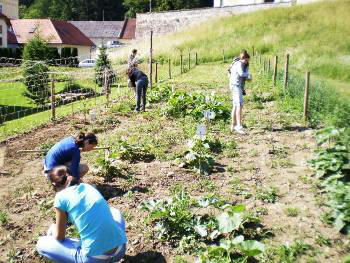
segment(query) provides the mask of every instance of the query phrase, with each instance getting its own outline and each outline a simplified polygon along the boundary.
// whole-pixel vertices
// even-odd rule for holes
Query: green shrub
[[[39,34],[36,34],[33,39],[28,42],[25,46],[23,52],[23,58],[24,60],[22,65],[23,75],[23,81],[26,87],[26,90],[23,95],[33,100],[34,103],[41,106],[45,105],[48,101],[51,94],[49,87],[49,78],[48,73],[49,69],[47,65],[44,61],[48,59],[50,52],[47,42],[42,39]]]

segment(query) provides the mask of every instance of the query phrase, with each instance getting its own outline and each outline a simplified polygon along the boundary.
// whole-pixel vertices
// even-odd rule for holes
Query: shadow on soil
[[[167,262],[165,258],[160,252],[152,251],[146,251],[148,252],[143,252],[138,254],[135,256],[128,256],[126,255],[123,262],[126,263],[165,263]]]
[[[120,189],[113,185],[105,184],[98,184],[96,187],[97,189],[105,199],[107,201],[112,198],[119,197],[117,196],[122,196],[128,192],[129,191],[133,192],[146,193],[148,192],[148,189],[143,187],[137,186],[135,186],[127,191],[125,190]]]

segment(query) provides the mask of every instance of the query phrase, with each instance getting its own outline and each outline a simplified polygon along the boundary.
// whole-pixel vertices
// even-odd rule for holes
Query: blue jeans
[[[142,98],[142,104],[143,110],[145,110],[146,102],[146,94],[148,83],[148,78],[144,76],[136,82],[136,106],[135,110],[138,111],[140,111],[141,101],[141,96]]]
[[[123,244],[117,251],[117,252],[111,255],[100,255],[95,257],[89,256],[84,255],[81,249],[81,245],[79,240],[74,239],[66,238],[62,241],[58,241],[52,236],[48,232],[48,235],[39,238],[37,245],[37,251],[43,256],[49,259],[50,261],[58,263],[98,263],[117,262],[121,260],[124,256],[126,252],[126,244]],[[125,222],[119,210],[111,207],[112,214],[119,227],[125,231]]]

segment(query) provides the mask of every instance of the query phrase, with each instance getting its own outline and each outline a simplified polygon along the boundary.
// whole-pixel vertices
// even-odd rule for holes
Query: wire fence
[[[72,57],[67,59],[60,59],[45,61],[25,61],[18,59],[0,58],[3,63],[0,66],[0,132],[7,134],[6,129],[13,130],[16,123],[10,123],[20,119],[27,119],[32,125],[34,127],[40,124],[78,113],[88,114],[92,111],[97,112],[100,107],[109,107],[121,93],[121,89],[127,88],[127,64],[112,64],[112,68],[105,68],[98,72],[93,67],[77,67],[77,57]],[[180,56],[177,61],[165,60],[153,60],[152,65],[153,69],[152,80],[154,84],[163,83],[185,73],[197,65],[197,55],[189,55],[187,60],[182,60],[180,64]],[[139,68],[149,76],[150,68],[148,61],[139,64]]]
[[[280,95],[282,98],[286,110],[296,112],[303,116],[303,121],[307,122],[312,127],[316,127],[324,124],[335,125],[341,127],[349,127],[350,121],[350,105],[349,101],[338,93],[335,89],[335,87],[331,87],[324,81],[312,79],[312,72],[307,71],[303,74],[296,70],[290,62],[290,55],[286,54],[284,58],[280,58],[275,55],[273,58],[265,56],[258,52],[254,58],[257,66],[265,76],[271,80],[274,87],[281,90]]]

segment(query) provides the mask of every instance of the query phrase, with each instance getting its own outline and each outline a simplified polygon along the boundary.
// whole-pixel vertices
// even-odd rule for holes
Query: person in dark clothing
[[[146,74],[137,68],[138,64],[135,61],[132,69],[128,71],[128,75],[131,83],[133,87],[136,87],[136,106],[135,111],[138,112],[140,111],[141,101],[141,96],[142,98],[142,109],[145,113],[146,99],[146,94],[148,83],[148,78]]]

